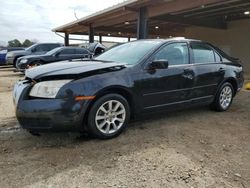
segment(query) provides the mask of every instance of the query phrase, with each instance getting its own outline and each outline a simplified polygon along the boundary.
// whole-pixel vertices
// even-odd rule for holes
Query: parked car
[[[39,44],[35,44],[24,50],[20,50],[7,53],[6,58],[6,63],[9,64],[14,65],[12,66],[16,67],[16,60],[20,57],[27,55],[39,55],[44,54],[53,49],[59,47],[63,46],[62,44],[58,43],[37,43]]]
[[[94,55],[92,56],[97,56],[104,52],[106,49],[106,47],[102,44],[98,42],[92,42],[94,43],[90,43],[87,47],[87,49]]]
[[[181,38],[173,38],[168,40],[158,39],[133,41],[111,49],[92,60],[85,60],[68,63],[55,63],[26,70],[26,78],[15,85],[14,92],[14,99],[16,107],[16,115],[19,122],[22,127],[34,133],[39,133],[45,131],[86,131],[95,136],[103,139],[115,137],[123,131],[130,119],[142,114],[165,110],[182,109],[188,106],[206,104],[218,111],[225,111],[229,109],[235,95],[243,87],[243,71],[238,59],[228,56],[216,47],[206,42]]]
[[[31,67],[51,63],[58,61],[69,60],[74,59],[85,58],[89,58],[91,57],[91,53],[86,49],[85,48],[73,47],[58,47],[50,51],[45,54],[41,55],[33,55],[25,56],[18,58],[16,65],[17,70],[22,71]]]
[[[0,65],[2,65],[6,64],[6,55],[8,52],[20,50],[24,50],[24,48],[20,47],[9,47],[11,48],[7,48],[0,51]]]

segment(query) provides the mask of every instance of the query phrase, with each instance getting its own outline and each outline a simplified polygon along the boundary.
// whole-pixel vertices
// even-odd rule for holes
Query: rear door
[[[191,97],[194,101],[204,101],[211,100],[216,92],[217,86],[223,79],[225,71],[225,65],[221,63],[221,58],[219,54],[209,45],[205,43],[201,42],[191,42],[190,47],[191,45],[191,61],[193,65],[195,73],[194,88],[193,86]]]

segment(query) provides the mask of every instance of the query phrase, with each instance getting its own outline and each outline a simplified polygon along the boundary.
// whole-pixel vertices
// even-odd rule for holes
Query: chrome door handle
[[[184,71],[182,75],[183,77],[188,79],[191,80],[194,78],[193,70],[189,69],[184,69]]]
[[[219,67],[219,72],[223,73],[224,71],[225,73],[225,69],[221,67],[220,69]]]
[[[191,74],[191,73],[187,74],[183,74],[183,77],[191,80],[195,77]]]

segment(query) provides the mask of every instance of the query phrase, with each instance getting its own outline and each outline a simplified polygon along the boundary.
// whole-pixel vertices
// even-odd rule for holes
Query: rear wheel
[[[219,92],[218,92],[214,101],[212,104],[212,106],[216,111],[220,111],[220,112],[228,110],[232,103],[234,94],[234,90],[232,85],[228,82],[226,82],[220,87]]]
[[[87,127],[90,134],[98,138],[105,139],[112,138],[118,136],[125,128],[130,118],[130,110],[129,105],[127,101],[123,96],[116,94],[107,94],[96,101],[91,108],[89,114]]]

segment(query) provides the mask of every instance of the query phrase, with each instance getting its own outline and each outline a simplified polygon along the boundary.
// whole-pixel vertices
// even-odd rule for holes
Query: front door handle
[[[224,73],[225,71],[225,69],[221,67],[220,69],[219,67],[219,72]]]
[[[182,75],[184,78],[191,80],[195,77],[194,76],[193,70],[189,69],[184,69],[184,71]]]

